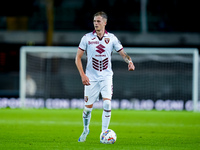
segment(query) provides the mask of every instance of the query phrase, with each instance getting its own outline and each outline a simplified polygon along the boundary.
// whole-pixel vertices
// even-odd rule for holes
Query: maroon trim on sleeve
[[[85,51],[85,50],[79,47],[80,50]]]
[[[116,52],[119,52],[124,49],[122,47],[121,49]]]

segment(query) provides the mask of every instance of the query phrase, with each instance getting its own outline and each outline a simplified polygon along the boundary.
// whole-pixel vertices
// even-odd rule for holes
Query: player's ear
[[[107,21],[105,19],[104,23],[105,21],[105,27],[107,25]]]

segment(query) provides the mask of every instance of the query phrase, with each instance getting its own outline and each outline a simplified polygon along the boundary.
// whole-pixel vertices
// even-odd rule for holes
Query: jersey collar
[[[108,32],[105,30],[104,36],[102,37],[107,36],[108,36]],[[93,35],[97,36],[97,34],[95,30],[93,31]]]

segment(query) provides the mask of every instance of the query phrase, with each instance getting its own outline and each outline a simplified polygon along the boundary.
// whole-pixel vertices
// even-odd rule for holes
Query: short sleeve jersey
[[[86,74],[88,77],[90,81],[99,81],[107,79],[111,79],[113,75],[112,67],[111,62],[111,57],[113,49],[118,52],[123,49],[123,47],[120,42],[115,35],[106,31],[105,32],[103,37],[101,38],[103,39],[99,39],[95,31],[88,33],[82,37],[81,41],[78,48],[86,52],[87,60],[86,70]]]

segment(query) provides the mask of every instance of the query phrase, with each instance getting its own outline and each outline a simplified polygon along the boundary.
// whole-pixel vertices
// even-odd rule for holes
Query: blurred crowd
[[[93,29],[92,23],[91,21],[94,13],[98,11],[104,11],[108,14],[109,18],[109,23],[107,28],[111,30],[130,31],[137,32],[141,31],[140,19],[141,9],[141,0],[53,0],[26,0],[28,1],[20,0],[7,0],[5,1],[1,1],[0,8],[0,30],[45,30],[47,25],[46,12],[46,5],[49,1],[53,1],[54,9],[53,8],[54,20],[54,30],[89,30]],[[146,6],[147,10],[147,23],[149,32],[200,32],[200,23],[198,20],[199,11],[198,13],[198,1],[194,0],[150,0],[146,0],[147,4]]]

